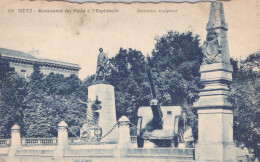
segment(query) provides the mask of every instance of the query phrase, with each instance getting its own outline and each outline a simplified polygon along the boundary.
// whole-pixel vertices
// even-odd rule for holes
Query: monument
[[[87,122],[84,124],[83,125],[80,131],[80,137],[85,141],[94,143],[100,141],[102,136],[102,129],[99,125],[100,115],[99,116],[101,108],[102,109],[101,105],[101,101],[98,100],[98,96],[95,97],[97,98],[93,101],[92,102],[89,98],[87,102],[84,102],[79,99],[80,102],[87,105]]]
[[[199,94],[200,97],[198,101],[194,103],[194,107],[197,109],[198,115],[198,143],[196,147],[196,154],[195,152],[196,161],[235,161],[235,150],[233,142],[233,115],[232,106],[228,99],[229,85],[232,80],[232,76],[233,68],[230,63],[230,59],[227,36],[228,25],[225,21],[223,6],[223,4],[219,2],[212,2],[210,11],[209,20],[207,24],[207,38],[203,45],[203,53],[204,55],[203,62],[200,68],[201,77],[201,81],[205,86]]]
[[[88,98],[93,99],[97,97],[98,95],[98,100],[102,101],[101,102],[101,107],[102,107],[99,112],[99,120],[98,124],[102,131],[103,136],[109,131],[110,131],[117,122],[116,119],[115,95],[114,90],[114,86],[113,86],[108,82],[106,78],[107,74],[107,67],[108,57],[106,53],[104,53],[102,48],[99,49],[100,52],[98,56],[96,73],[95,78],[91,86],[88,87]],[[118,141],[118,130],[116,126],[116,129],[115,129],[105,137],[101,139],[101,142],[106,142],[113,143]]]

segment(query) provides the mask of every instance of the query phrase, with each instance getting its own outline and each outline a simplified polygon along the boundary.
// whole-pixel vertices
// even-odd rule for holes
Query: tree
[[[50,129],[51,121],[51,116],[50,114],[52,113],[51,109],[46,109],[46,106],[45,106],[48,102],[49,97],[45,91],[44,89],[46,84],[44,77],[44,75],[40,72],[40,68],[38,64],[35,64],[33,68],[34,68],[34,70],[30,77],[30,79],[26,87],[27,94],[24,100],[26,107],[24,111],[24,118],[23,120],[25,124],[25,127],[26,137],[51,137],[51,127]]]
[[[84,123],[86,115],[86,108],[78,102],[78,98],[82,98],[87,93],[83,91],[81,80],[76,76],[72,75],[68,77],[64,77],[64,75],[51,73],[49,75],[45,76],[40,72],[40,68],[36,65],[28,83],[27,90],[26,102],[26,106],[24,121],[27,134],[25,135],[28,137],[56,137],[57,135],[58,123],[63,120],[67,123],[70,129],[69,136],[76,136],[73,134],[79,134],[80,126]]]
[[[157,87],[159,101],[164,105],[180,105],[187,114],[188,118],[188,124],[192,126],[194,133],[195,138],[197,138],[197,118],[195,114],[194,115],[193,103],[198,97],[198,93],[202,86],[200,82],[200,77],[199,70],[202,60],[203,55],[199,42],[200,40],[198,35],[194,36],[192,32],[181,33],[177,32],[169,31],[164,35],[160,37],[156,37],[156,41],[155,48],[152,53],[151,61],[152,69],[154,73],[156,80],[155,82]]]
[[[9,138],[10,136],[10,132],[11,128],[14,124],[18,124],[21,128],[23,128],[23,124],[22,120],[23,116],[23,112],[22,108],[23,108],[22,102],[24,95],[24,91],[23,87],[25,86],[25,79],[21,78],[15,73],[14,68],[10,67],[8,62],[1,57],[1,54],[0,56],[0,108],[0,138]]]
[[[149,85],[147,82],[145,71],[145,58],[140,51],[134,50],[130,48],[128,50],[121,48],[116,56],[110,59],[109,62],[110,77],[109,78],[110,83],[115,87],[115,96],[117,112],[117,118],[122,117],[120,116],[124,115],[128,116],[132,122],[136,123],[137,119],[137,110],[140,106],[149,105],[149,101],[148,99],[150,94],[149,89]]]
[[[199,45],[199,37],[194,35],[190,32],[179,34],[181,33],[170,31],[161,37],[156,37],[156,41],[155,48],[152,53],[152,56],[147,58],[152,69],[153,80],[155,81],[156,90],[159,101],[162,105],[180,105],[187,112],[189,120],[188,119],[189,124],[193,126],[196,130],[197,119],[193,112],[192,104],[198,97],[197,93],[202,86],[200,84],[199,75],[199,69],[202,59],[203,54]],[[146,63],[145,58],[140,51],[130,49],[128,50],[121,48],[116,56],[110,59],[110,81],[115,87],[116,105],[118,118],[122,115],[127,115],[134,124],[137,120],[137,112],[139,107],[144,106],[149,106],[150,99],[152,98],[148,81],[146,74],[145,67]]]
[[[249,56],[244,61],[240,61],[239,66],[235,67],[237,71],[234,76],[235,76],[231,85],[230,98],[233,106],[234,112],[234,139],[238,145],[242,144],[247,147],[253,149],[256,156],[260,156],[260,150],[259,146],[260,142],[260,111],[259,106],[260,108],[260,93],[259,68],[260,56],[259,52],[257,52]]]
[[[82,125],[86,122],[86,107],[80,103],[79,103],[78,99],[86,99],[86,88],[79,78],[77,76],[73,75],[72,75],[68,77],[64,77],[63,75],[57,74],[51,74],[46,77],[46,81],[47,80],[51,81],[45,86],[48,87],[52,87],[55,91],[50,95],[51,99],[51,101],[48,106],[52,108],[54,112],[53,121],[54,126],[53,124],[54,131],[57,130],[57,126],[60,121],[63,120],[67,123],[70,129],[69,130],[69,136],[75,136],[76,133],[79,136],[80,129]]]

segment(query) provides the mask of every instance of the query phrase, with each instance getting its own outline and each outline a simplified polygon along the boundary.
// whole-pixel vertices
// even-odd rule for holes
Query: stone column
[[[97,83],[99,84],[95,84],[88,87],[88,97],[93,100],[98,96],[98,98],[101,102],[101,105],[102,107],[100,111],[99,117],[99,121],[98,125],[102,128],[103,135],[105,134],[112,129],[113,126],[117,123],[116,119],[116,115],[115,98],[114,88],[112,85],[103,83]],[[118,131],[118,129],[116,128],[109,134],[104,138],[100,141],[102,142],[117,143],[118,139],[117,133]]]
[[[207,25],[208,36],[206,42],[204,42],[203,49],[204,56],[203,63],[200,68],[201,77],[201,81],[205,86],[199,94],[200,97],[198,101],[194,103],[194,107],[197,108],[198,116],[198,145],[196,145],[195,155],[196,161],[235,161],[235,148],[233,142],[233,115],[232,106],[228,99],[229,85],[232,80],[232,75],[233,69],[230,63],[229,53],[227,41],[227,25],[225,22],[224,15],[223,4],[219,2],[213,2],[211,6],[209,21]],[[217,33],[209,36],[213,32]],[[215,55],[217,57],[211,57]]]
[[[118,129],[119,127],[118,136],[118,143],[115,149],[115,153],[114,156],[117,157],[125,157],[129,148],[131,147],[130,129],[130,123],[129,119],[125,116],[122,116],[118,121]]]
[[[118,121],[119,132],[118,135],[118,145],[116,145],[120,148],[129,148],[131,144],[130,133],[130,123],[129,119],[125,116],[122,116]]]
[[[10,145],[8,156],[12,157],[16,155],[15,154],[18,147],[19,148],[21,145],[21,141],[20,128],[19,126],[15,124],[11,129],[11,147]]]
[[[65,121],[61,121],[58,125],[58,143],[56,147],[55,153],[55,157],[63,157],[64,150],[68,148],[68,133],[67,128],[68,126],[66,122]]]

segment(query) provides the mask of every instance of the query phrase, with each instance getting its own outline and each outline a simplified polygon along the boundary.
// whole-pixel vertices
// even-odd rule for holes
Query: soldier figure
[[[100,54],[99,52],[97,63],[96,75],[94,81],[96,81],[100,79],[98,78],[102,78],[102,81],[105,81],[105,77],[106,75],[108,70],[107,69],[107,65],[108,57],[106,53],[103,53],[103,49],[101,48],[99,48]]]

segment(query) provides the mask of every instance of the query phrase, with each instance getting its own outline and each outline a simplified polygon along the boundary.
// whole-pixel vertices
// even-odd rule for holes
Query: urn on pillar
[[[201,77],[201,81],[205,87],[199,93],[200,99],[194,103],[194,107],[197,109],[198,115],[198,144],[196,147],[196,151],[195,156],[197,161],[201,160],[206,161],[235,161],[235,148],[233,142],[233,115],[232,106],[228,99],[229,87],[232,80],[232,76],[233,68],[230,61],[227,37],[227,33],[228,27],[224,17],[223,3],[217,2],[213,2],[211,5],[209,20],[207,27],[207,38],[203,45],[203,53],[204,55],[203,62],[200,68]]]

